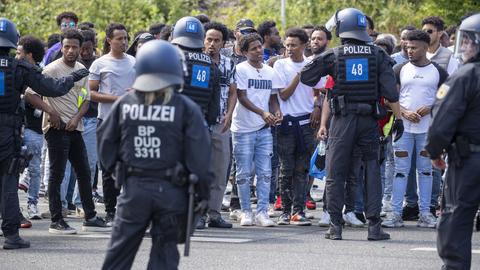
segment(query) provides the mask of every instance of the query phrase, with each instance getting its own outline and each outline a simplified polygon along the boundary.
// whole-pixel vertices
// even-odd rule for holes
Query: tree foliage
[[[267,19],[277,21],[282,32],[280,12],[280,0],[133,0],[95,0],[91,1],[65,0],[0,0],[0,16],[8,18],[15,22],[22,34],[32,34],[45,39],[49,34],[59,32],[54,18],[62,11],[72,11],[78,14],[80,21],[89,21],[94,22],[102,37],[102,31],[109,22],[119,22],[125,24],[131,32],[147,29],[149,25],[159,22],[172,24],[182,16],[205,13],[215,20],[222,21],[228,26],[233,28],[236,22],[241,18],[250,18],[257,24]],[[399,29],[408,24],[420,26],[422,17],[436,15],[440,16],[445,19],[447,25],[457,24],[461,16],[468,12],[480,11],[480,1],[476,0],[333,0],[326,1],[315,0],[286,0],[287,5],[286,12],[287,27],[307,24],[323,24],[339,9],[350,7],[359,8],[375,20],[377,31],[397,34]]]

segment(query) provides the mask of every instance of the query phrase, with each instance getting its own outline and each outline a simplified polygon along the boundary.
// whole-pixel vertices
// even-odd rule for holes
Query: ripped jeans
[[[420,213],[425,214],[429,212],[432,189],[432,166],[428,155],[425,149],[427,133],[421,133],[417,134],[404,132],[403,136],[398,141],[393,143],[395,170],[395,176],[393,181],[392,200],[392,207],[394,212],[398,214],[402,213],[403,202],[407,187],[408,175],[410,171],[411,163],[411,155],[415,146],[416,158],[417,177],[419,200],[419,207]]]
[[[257,196],[258,200],[257,205],[257,213],[268,211],[269,198],[271,179],[271,160],[273,148],[272,135],[269,128],[264,128],[257,131],[242,133],[232,132],[233,153],[236,164],[236,182],[238,189],[240,203],[242,211],[251,211],[250,194],[250,179],[252,179],[252,173],[254,170],[257,177],[256,188]]]

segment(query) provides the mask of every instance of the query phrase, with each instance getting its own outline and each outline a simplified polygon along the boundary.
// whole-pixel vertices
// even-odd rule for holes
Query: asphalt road
[[[229,270],[278,269],[350,269],[354,270],[369,269],[417,269],[421,270],[440,269],[441,261],[436,252],[436,230],[417,228],[415,222],[406,222],[406,228],[388,230],[392,237],[390,241],[374,242],[366,241],[366,228],[345,228],[342,241],[325,240],[323,234],[326,229],[317,226],[301,227],[291,225],[271,228],[251,227],[240,227],[236,222],[233,229],[209,229],[195,232],[190,257],[181,257],[179,269],[225,269]],[[66,219],[69,224],[78,230],[79,234],[71,236],[59,236],[48,233],[49,220],[33,221],[33,227],[29,229],[21,229],[21,235],[31,241],[31,248],[12,251],[0,250],[0,270],[45,269],[101,269],[110,234],[89,234],[81,232],[81,220],[73,215]],[[146,236],[137,254],[133,269],[146,269],[151,245],[151,239]],[[472,269],[480,269],[480,233],[474,232]],[[47,203],[41,198],[40,208],[45,212],[48,208]],[[314,225],[318,222],[320,211],[314,210]],[[25,196],[22,191],[20,195],[21,205],[25,207]],[[97,205],[97,210],[102,216],[103,206]],[[183,253],[183,246],[179,246],[179,251]]]

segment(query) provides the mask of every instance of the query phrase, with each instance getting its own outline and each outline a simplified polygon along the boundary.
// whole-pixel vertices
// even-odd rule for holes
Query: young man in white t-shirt
[[[430,202],[432,190],[432,167],[428,153],[425,149],[427,132],[431,119],[430,111],[435,101],[435,97],[438,87],[445,81],[448,76],[447,72],[437,64],[427,59],[426,55],[430,38],[426,32],[414,30],[407,34],[407,53],[410,61],[394,67],[400,91],[400,100],[402,118],[404,122],[405,131],[403,135],[398,141],[393,143],[395,168],[395,176],[393,181],[392,198],[392,211],[381,225],[385,227],[403,227],[402,212],[403,200],[406,192],[408,175],[410,170],[412,155],[415,146],[416,158],[416,165],[418,177],[420,217],[418,223],[419,227],[436,228],[436,218],[430,212]]]
[[[277,224],[282,225],[294,224],[299,225],[311,225],[310,221],[305,217],[304,209],[308,182],[307,174],[309,161],[315,145],[313,125],[319,122],[320,118],[319,108],[317,113],[313,115],[315,98],[313,88],[302,84],[299,80],[299,73],[308,62],[303,53],[309,38],[305,31],[299,28],[292,28],[287,30],[284,44],[289,58],[278,59],[274,64],[275,80],[279,85],[280,108],[284,116],[277,133],[278,143],[278,152],[280,164],[280,175],[279,180],[283,214],[279,218]],[[324,85],[318,85],[314,88],[322,88]],[[323,84],[323,79],[319,83]]]
[[[240,225],[245,226],[250,226],[254,224],[254,220],[250,200],[250,182],[252,171],[255,170],[257,178],[256,188],[258,201],[257,206],[256,222],[262,226],[272,226],[276,224],[267,216],[271,175],[272,137],[269,127],[283,120],[275,91],[278,87],[274,78],[274,72],[272,68],[263,64],[263,51],[261,37],[257,34],[249,34],[241,37],[239,44],[242,53],[247,57],[247,61],[236,65],[235,78],[237,85],[238,102],[235,107],[231,126],[233,147],[233,153],[236,163],[236,179],[242,211]]]
[[[114,102],[128,90],[133,84],[135,77],[135,69],[134,71],[135,58],[125,53],[128,45],[128,34],[124,25],[116,23],[110,23],[106,29],[106,38],[104,47],[106,54],[94,61],[90,67],[89,86],[91,90],[92,101],[98,102],[98,126],[100,126],[103,120],[108,114]],[[110,173],[102,169],[102,182],[104,197],[106,217],[107,224],[111,225],[114,217],[117,202],[116,198],[119,194],[119,190],[115,188],[114,181]]]

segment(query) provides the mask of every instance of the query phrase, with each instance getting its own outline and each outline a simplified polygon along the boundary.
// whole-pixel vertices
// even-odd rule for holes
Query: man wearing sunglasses
[[[444,22],[441,18],[436,16],[432,16],[423,19],[422,24],[422,30],[426,32],[430,37],[430,42],[427,54],[428,59],[437,63],[449,73],[449,75],[453,74],[458,67],[458,61],[453,57],[453,53],[447,48],[441,46],[440,42],[444,29]]]
[[[71,12],[62,12],[57,16],[56,21],[58,26],[62,32],[64,32],[69,29],[76,29],[78,22],[78,17],[75,13]],[[60,42],[58,42],[54,45],[46,52],[41,64],[43,67],[56,60],[62,57],[61,46]]]
[[[242,62],[247,60],[240,50],[239,45],[238,47],[238,42],[241,36],[252,33],[257,32],[254,26],[254,24],[252,20],[248,19],[242,19],[237,22],[236,26],[235,33],[234,33],[236,41],[233,47],[229,48],[224,48],[221,50],[221,54],[232,59],[236,65]]]

